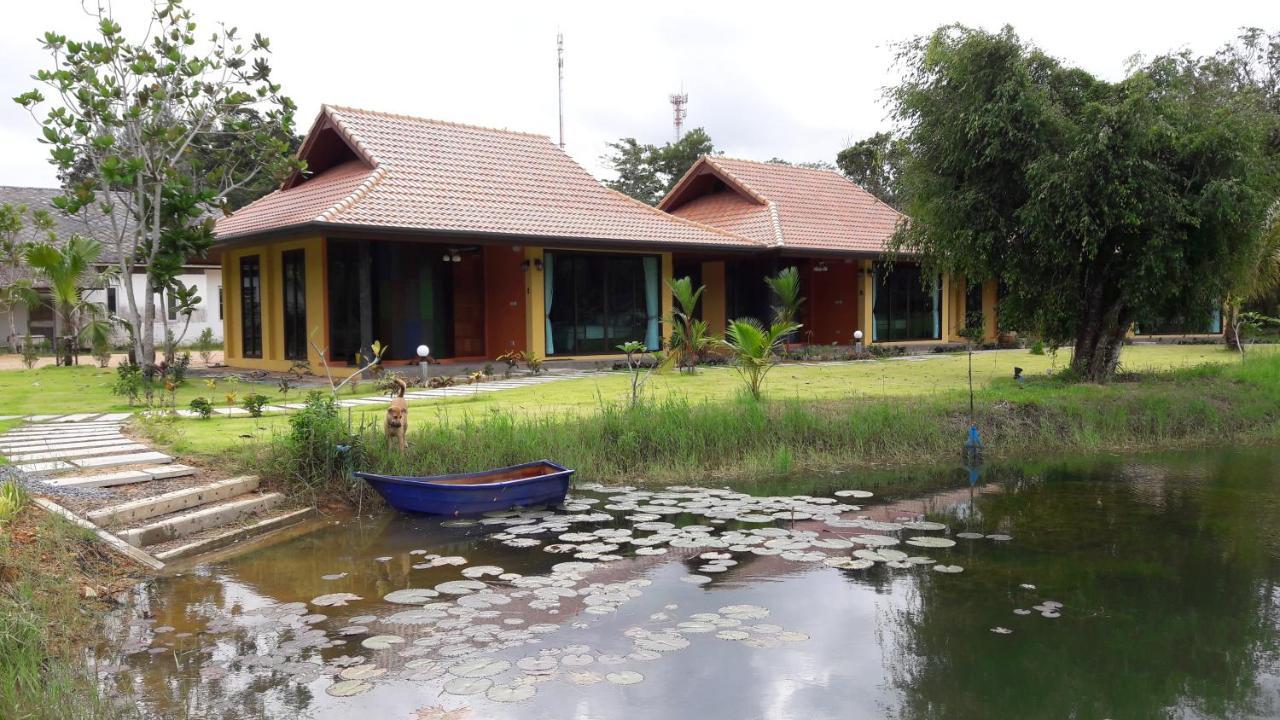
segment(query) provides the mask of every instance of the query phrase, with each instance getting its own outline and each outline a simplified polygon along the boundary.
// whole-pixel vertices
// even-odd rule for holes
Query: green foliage
[[[534,375],[538,375],[545,370],[545,360],[535,354],[530,353],[525,361],[527,369]]]
[[[102,253],[102,244],[94,239],[75,235],[62,244],[49,240],[28,245],[25,251],[26,262],[43,276],[49,286],[49,304],[60,318],[65,336],[59,339],[61,343],[59,362],[64,365],[72,364],[76,341],[87,336],[94,347],[102,347],[110,342],[111,322],[103,305],[83,300],[82,293],[84,288],[106,286],[116,274],[112,267],[97,273],[94,268]]]
[[[780,270],[776,276],[765,278],[765,282],[774,297],[774,324],[795,324],[798,318],[800,309],[806,298],[800,296],[801,286],[800,276],[797,268],[793,266]]]
[[[166,364],[165,369],[166,378],[178,387],[185,383],[186,375],[189,368],[191,357],[189,352],[183,352],[176,357],[172,362]]]
[[[648,144],[640,144],[635,138],[623,138],[616,142],[607,144],[611,151],[601,159],[614,170],[616,178],[606,183],[609,187],[650,205],[655,205],[701,156],[716,154],[713,142],[703,128],[695,128],[684,134],[678,141],[659,146]]]
[[[212,404],[206,397],[197,397],[189,403],[190,408],[199,415],[200,418],[206,420],[210,418],[214,409]]]
[[[628,407],[635,408],[641,404],[643,387],[649,378],[661,364],[657,359],[656,355],[651,355],[652,361],[646,370],[644,359],[646,348],[643,342],[632,340],[619,345],[616,347],[626,355],[625,360],[630,377],[630,390],[628,398]]]
[[[845,176],[890,206],[898,207],[901,200],[899,176],[909,151],[904,141],[888,132],[879,132],[840,151],[837,156],[836,164]]]
[[[1222,301],[1242,267],[1255,259],[1260,229],[1280,183],[1274,139],[1280,116],[1264,106],[1265,93],[1250,85],[1242,60],[1226,56],[1199,58],[1183,53],[1154,58],[1115,83],[1065,65],[1022,41],[1010,28],[995,34],[951,25],[904,45],[899,55],[907,75],[890,94],[911,153],[899,174],[906,212],[914,221],[898,231],[896,248],[924,257],[928,273],[951,272],[974,280],[1000,279],[1006,288],[1000,305],[1001,323],[1031,332],[1055,346],[1072,343],[1074,365],[1082,377],[1100,381],[1115,372],[1127,328],[1140,315],[1170,316],[1187,307],[1207,307]]]
[[[150,323],[155,314],[155,290],[170,286],[187,257],[201,254],[211,243],[214,218],[229,206],[228,198],[250,186],[277,180],[300,166],[292,156],[294,105],[271,78],[268,40],[258,34],[243,40],[234,26],[225,25],[206,35],[181,0],[154,3],[151,16],[132,39],[112,15],[110,3],[91,6],[86,10],[97,22],[97,35],[81,41],[48,31],[41,41],[52,62],[33,76],[51,96],[43,117],[36,114],[47,98],[38,88],[13,98],[36,117],[53,163],[62,176],[65,193],[53,203],[68,214],[90,206],[111,217],[123,275],[145,268],[147,283],[138,300],[126,292],[124,316],[137,331],[133,341],[139,363],[154,362],[154,339]]]
[[[311,492],[336,485],[349,487],[350,474],[363,455],[363,441],[342,418],[336,399],[331,395],[312,390],[307,396],[304,407],[289,417],[289,431],[282,441],[286,479],[294,486]]]
[[[695,291],[690,276],[667,282],[675,302],[670,321],[671,327],[670,348],[678,367],[682,370],[692,373],[704,358],[714,343],[709,333],[707,323],[695,317],[696,308],[706,286],[699,286]]]
[[[257,418],[262,416],[264,407],[269,401],[268,397],[258,393],[246,396],[241,403],[241,407],[247,411],[251,417]]]
[[[213,331],[211,327],[205,327],[198,336],[193,346],[201,358],[202,361],[206,367],[211,364],[212,354],[217,345],[214,339]]]
[[[137,403],[142,393],[143,375],[141,366],[133,363],[122,363],[117,366],[116,375],[112,387],[112,394],[126,399],[131,406]]]
[[[1045,344],[1042,340],[1038,339],[1033,342],[1033,343],[1029,350],[1030,354],[1035,355],[1045,355]]]
[[[39,359],[39,355],[43,340],[36,341],[28,332],[22,340],[21,349],[21,361],[24,367],[29,370],[35,367]]]
[[[0,483],[0,525],[15,517],[26,502],[26,493],[16,481],[11,479]]]
[[[767,374],[778,362],[777,356],[787,335],[798,330],[801,326],[794,323],[777,322],[767,329],[754,319],[747,318],[730,321],[726,332],[725,345],[732,355],[734,366],[742,379],[750,395],[757,400],[761,398],[763,382]]]

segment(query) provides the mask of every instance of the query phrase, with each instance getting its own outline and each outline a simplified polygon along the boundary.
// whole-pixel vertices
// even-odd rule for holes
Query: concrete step
[[[117,536],[136,547],[143,547],[187,536],[207,529],[240,521],[256,513],[270,509],[284,500],[283,494],[275,493],[243,495],[226,502],[202,507],[196,510],[166,518],[142,526],[121,531]]]
[[[71,438],[108,433],[119,433],[121,429],[116,423],[99,427],[62,427],[40,426],[25,426],[0,435],[0,439],[7,442],[17,439],[27,439],[38,440],[52,438]]]
[[[63,461],[56,461],[48,461],[17,464],[13,466],[17,469],[32,476],[40,476],[75,469],[75,466]]]
[[[102,468],[125,465],[144,464],[162,464],[171,463],[174,458],[159,452],[151,451],[120,455],[112,455],[72,460],[72,464],[77,467],[86,469],[93,468]]]
[[[134,523],[191,508],[230,499],[257,490],[260,481],[255,475],[218,481],[207,485],[181,489],[151,497],[139,499],[91,512],[86,515],[87,519],[102,527],[116,526],[126,523]]]
[[[155,553],[154,557],[164,562],[195,556],[209,552],[284,528],[294,525],[312,516],[316,511],[312,508],[288,511],[251,524],[227,530],[179,546]]]
[[[38,451],[8,454],[7,457],[13,462],[31,462],[49,460],[67,460],[107,455],[119,455],[150,450],[149,446],[143,444],[128,441],[112,445],[96,447]]]
[[[156,480],[188,476],[195,474],[196,469],[189,466],[174,463],[173,464],[154,466],[97,474],[66,476],[45,480],[47,484],[57,487],[109,487]]]
[[[69,449],[103,447],[118,444],[133,442],[118,433],[104,438],[81,441],[67,441],[58,439],[42,441],[34,441],[10,444],[6,443],[0,443],[0,453],[15,453],[49,451]]]

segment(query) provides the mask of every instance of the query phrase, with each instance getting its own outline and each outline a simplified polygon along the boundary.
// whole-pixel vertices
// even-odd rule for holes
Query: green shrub
[[[1045,355],[1045,343],[1041,340],[1036,340],[1032,345],[1029,352],[1033,355]]]
[[[213,412],[213,405],[206,397],[197,397],[190,402],[190,408],[198,414],[203,419],[209,419]]]
[[[257,418],[262,416],[264,407],[270,401],[267,396],[260,394],[253,394],[245,397],[241,403],[241,407],[249,412],[250,416]]]
[[[112,387],[112,394],[126,398],[130,405],[136,404],[140,397],[143,384],[142,370],[140,365],[130,363],[122,363],[117,368],[117,376]]]
[[[34,340],[30,334],[26,334],[22,345],[21,360],[24,367],[29,370],[33,368],[39,359],[40,344],[42,346],[42,341],[38,342]]]
[[[290,416],[288,435],[277,441],[278,450],[283,450],[284,458],[283,466],[287,481],[311,492],[349,481],[351,471],[363,458],[363,441],[357,434],[353,434],[349,425],[342,417],[336,400],[330,395],[313,390],[307,396],[304,407]]]
[[[213,336],[212,328],[206,327],[201,332],[192,346],[197,351],[206,367],[210,364],[213,351],[217,346]]]
[[[16,515],[26,501],[26,495],[23,489],[13,480],[8,480],[0,484],[0,524],[4,523]]]

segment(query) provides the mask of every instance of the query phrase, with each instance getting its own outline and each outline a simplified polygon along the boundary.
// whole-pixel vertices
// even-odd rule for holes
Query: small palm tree
[[[695,290],[689,277],[667,282],[677,308],[672,310],[672,331],[670,341],[670,347],[679,367],[686,372],[695,372],[697,366],[713,343],[708,331],[707,323],[694,317],[697,304],[706,286],[700,286]]]
[[[798,318],[801,305],[805,302],[805,298],[800,296],[800,277],[797,268],[793,266],[781,270],[776,276],[767,277],[764,281],[774,295],[776,302],[774,314],[774,324],[795,324]]]
[[[730,322],[726,332],[725,346],[733,356],[734,366],[746,385],[749,393],[758,401],[761,397],[762,386],[766,375],[778,362],[777,357],[786,336],[800,329],[800,324],[777,322],[765,329],[756,319],[746,318]]]
[[[100,287],[108,283],[115,274],[111,269],[95,273],[93,267],[101,255],[102,245],[98,241],[76,235],[60,247],[49,241],[33,244],[26,249],[27,263],[46,278],[50,287],[50,305],[61,321],[63,330],[61,365],[72,365],[76,339],[87,336],[94,345],[100,346],[109,342],[110,320],[102,304],[85,301],[82,296],[82,289],[88,287]]]

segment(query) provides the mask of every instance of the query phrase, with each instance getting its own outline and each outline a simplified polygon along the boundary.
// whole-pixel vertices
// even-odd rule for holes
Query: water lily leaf
[[[722,630],[716,633],[716,637],[724,640],[737,641],[746,639],[750,637],[749,633],[738,630]]]
[[[963,572],[963,567],[956,565],[950,565],[936,564],[931,567],[936,572],[952,574]]]
[[[388,671],[384,668],[380,668],[374,664],[364,664],[346,668],[339,673],[339,677],[345,680],[369,680],[381,676]]]
[[[594,685],[604,680],[603,676],[594,672],[585,671],[581,672],[575,672],[567,674],[567,679],[575,685],[583,686]]]
[[[904,523],[903,528],[918,531],[939,531],[946,530],[947,526],[941,523],[929,521],[913,521]]]
[[[519,702],[533,697],[536,692],[536,687],[530,683],[511,683],[513,684],[494,685],[486,691],[486,698],[495,702]]]
[[[447,709],[442,706],[431,706],[417,709],[410,720],[465,720],[470,716],[471,712],[470,707],[462,706],[452,709]]]
[[[394,591],[383,596],[384,601],[396,604],[420,605],[425,603],[438,596],[439,594],[436,590],[424,588],[409,588]]]
[[[448,671],[455,676],[473,678],[488,677],[502,673],[511,668],[511,663],[506,660],[491,658],[473,658],[460,661],[449,666]]]
[[[956,545],[955,541],[948,538],[929,536],[916,536],[904,541],[909,545],[927,548],[947,548]]]
[[[365,639],[361,644],[365,648],[373,650],[384,650],[388,649],[395,644],[401,644],[405,642],[404,638],[396,635],[377,635]]]
[[[493,680],[486,677],[475,678],[461,677],[455,677],[444,683],[443,688],[444,692],[456,695],[466,695],[477,694],[485,692],[493,685]]]
[[[339,573],[331,574],[321,576],[321,580],[331,581],[341,579],[347,576],[347,572],[343,572]]]
[[[463,576],[469,578],[478,578],[488,576],[498,576],[504,573],[503,568],[496,566],[486,565],[480,566],[473,566],[460,571]]]
[[[456,595],[468,594],[477,590],[484,590],[487,586],[482,582],[471,580],[461,580],[457,581],[448,581],[435,586],[435,590],[441,593]]]
[[[1021,608],[1013,609],[1013,613],[1019,615],[1030,615],[1032,611],[1025,609]]]
[[[619,671],[608,673],[605,677],[610,682],[619,685],[629,685],[636,684],[644,680],[644,675],[633,671]]]
[[[985,536],[988,540],[999,541],[1008,541],[1012,539],[1010,535],[1004,534],[989,534]]]
[[[986,536],[981,533],[971,532],[959,532],[955,534],[955,538],[966,539],[982,539]]]
[[[359,694],[367,691],[373,688],[373,684],[359,680],[343,680],[335,683],[326,688],[326,693],[335,697],[347,697]]]
[[[710,583],[712,578],[700,575],[692,575],[686,575],[680,578],[680,581],[695,585],[701,585]]]
[[[311,600],[312,605],[325,607],[328,606],[344,606],[353,601],[358,601],[363,599],[362,597],[351,593],[333,593],[319,596]]]
[[[1006,635],[1012,634],[1013,630],[1000,626],[990,628],[990,631],[995,634]]]
[[[836,497],[849,497],[862,499],[863,498],[869,498],[874,496],[873,492],[861,490],[840,490],[833,493]]]

